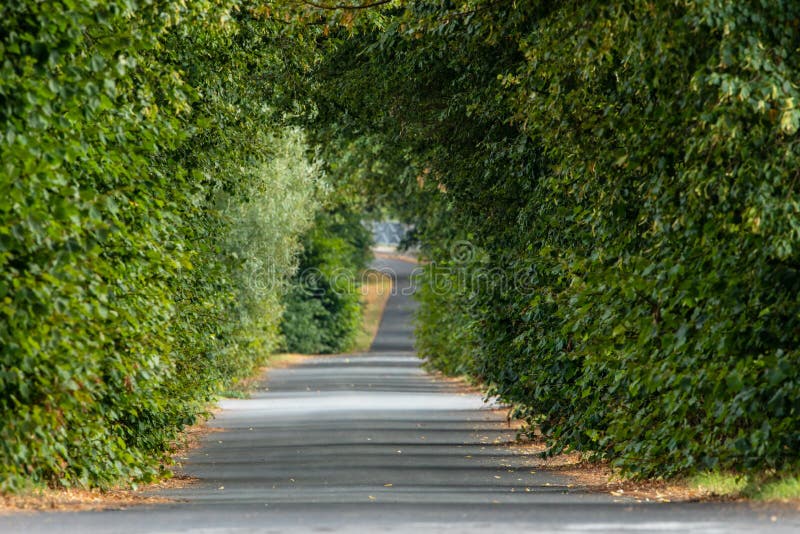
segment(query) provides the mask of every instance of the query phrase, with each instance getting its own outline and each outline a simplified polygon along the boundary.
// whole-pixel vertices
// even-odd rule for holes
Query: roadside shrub
[[[551,442],[553,452],[569,449],[590,452],[637,476],[663,476],[708,469],[796,469],[800,461],[800,356],[797,168],[800,164],[800,95],[797,85],[800,8],[796,2],[553,2],[497,3],[488,1],[443,3],[409,2],[375,28],[365,24],[355,36],[341,36],[339,46],[319,69],[319,140],[340,139],[335,146],[356,146],[365,139],[374,150],[361,158],[363,169],[375,169],[376,150],[392,169],[358,177],[411,216],[433,269],[453,266],[452,243],[466,236],[480,257],[449,275],[455,283],[445,292],[421,289],[419,351],[447,372],[469,370],[503,400],[517,405]],[[485,272],[502,273],[500,278],[529,280],[524,291],[512,285],[489,283],[474,289],[461,283]]]
[[[148,480],[159,472],[171,439],[198,415],[221,385],[245,373],[277,344],[282,294],[295,267],[299,235],[308,228],[316,205],[316,168],[308,162],[303,134],[285,126],[269,104],[280,105],[283,91],[263,81],[297,59],[273,43],[283,40],[284,25],[257,18],[245,2],[173,1],[138,3],[109,1],[49,2],[22,0],[0,6],[0,412],[0,490],[16,490],[28,484],[103,486],[119,481]]]
[[[343,207],[335,211],[322,212],[317,218],[314,228],[303,237],[303,248],[297,273],[293,280],[293,286],[285,301],[286,308],[281,328],[285,339],[285,350],[290,352],[311,353],[332,353],[345,351],[350,348],[361,325],[360,274],[367,266],[370,250],[371,235],[362,224],[357,214]]]

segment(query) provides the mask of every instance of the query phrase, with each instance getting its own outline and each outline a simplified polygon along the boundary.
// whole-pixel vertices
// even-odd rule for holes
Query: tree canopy
[[[249,373],[262,357],[290,339],[303,342],[304,321],[320,312],[319,348],[340,351],[355,313],[353,299],[309,301],[296,274],[297,263],[326,271],[334,261],[354,270],[363,259],[364,234],[356,230],[358,212],[387,208],[411,222],[428,263],[419,294],[418,349],[432,367],[473,376],[545,435],[553,453],[568,449],[589,452],[636,476],[671,475],[707,468],[773,469],[798,468],[800,441],[799,303],[800,5],[790,0],[726,2],[715,0],[528,1],[494,0],[153,0],[24,0],[0,6],[0,304],[0,475],[7,490],[32,482],[93,485],[156,476],[171,441],[224,385]]]
[[[422,245],[432,261],[422,293],[418,348],[434,367],[471,374],[541,428],[556,452],[566,448],[591,452],[635,475],[668,475],[705,468],[783,468],[796,465],[798,445],[798,335],[798,165],[800,9],[794,2],[546,2],[485,1],[399,2],[383,9],[381,20],[363,20],[357,30],[343,31],[314,73],[317,114],[312,138],[336,154],[343,152],[362,170],[353,174],[372,194],[394,202],[414,220]]]

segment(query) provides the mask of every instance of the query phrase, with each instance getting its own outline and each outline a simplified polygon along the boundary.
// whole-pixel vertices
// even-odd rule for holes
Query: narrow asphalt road
[[[410,318],[413,306],[407,295],[412,264],[380,259],[377,266],[397,273],[397,293],[389,301],[376,341],[368,354],[312,357],[293,367],[272,370],[249,400],[223,400],[222,411],[210,424],[221,431],[209,433],[201,445],[183,460],[183,471],[200,481],[183,489],[158,492],[173,503],[99,512],[22,514],[0,517],[0,532],[41,533],[236,532],[522,532],[800,532],[800,516],[787,508],[738,504],[640,504],[582,490],[556,471],[543,469],[536,457],[507,446],[514,434],[501,415],[479,397],[423,372],[413,351]]]

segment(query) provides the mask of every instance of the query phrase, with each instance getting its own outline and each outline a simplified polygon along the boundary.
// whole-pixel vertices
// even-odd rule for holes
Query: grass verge
[[[167,499],[144,495],[135,491],[124,489],[114,490],[59,489],[38,488],[22,494],[12,494],[0,496],[0,515],[15,513],[50,511],[81,511],[115,509],[121,510],[133,505],[168,503]]]
[[[689,478],[687,484],[713,496],[728,499],[747,499],[757,501],[781,501],[785,502],[794,501],[800,503],[800,476],[795,474],[780,474],[772,472],[750,475],[712,471],[699,474]]]
[[[376,336],[385,307],[392,290],[392,280],[390,276],[375,270],[367,270],[363,277],[364,282],[361,287],[361,296],[363,311],[362,324],[357,334],[352,350],[356,352],[367,352]]]

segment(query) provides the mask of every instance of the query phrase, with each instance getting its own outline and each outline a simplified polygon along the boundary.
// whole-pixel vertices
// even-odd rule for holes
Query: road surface
[[[790,509],[742,504],[640,504],[582,490],[556,471],[541,470],[538,459],[504,445],[515,436],[499,412],[484,403],[479,395],[467,393],[452,383],[435,379],[423,372],[413,351],[410,318],[412,303],[405,294],[413,264],[381,259],[379,266],[397,273],[397,295],[391,296],[371,352],[361,355],[313,357],[292,368],[271,370],[251,399],[222,401],[222,411],[210,424],[217,428],[183,462],[185,472],[200,481],[181,490],[160,491],[159,495],[173,500],[167,504],[132,507],[124,510],[27,514],[0,517],[0,531],[28,534],[66,532],[87,533],[194,532],[198,533],[391,532],[483,532],[578,532],[700,532],[704,533],[759,532],[800,532],[800,516]]]

